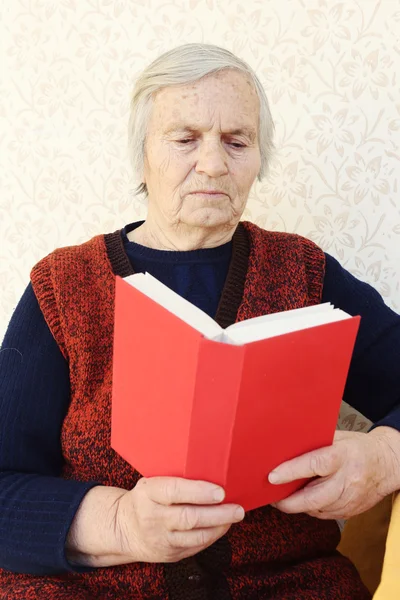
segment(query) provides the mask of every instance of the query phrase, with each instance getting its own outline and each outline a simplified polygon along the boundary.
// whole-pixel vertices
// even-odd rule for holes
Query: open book
[[[268,472],[284,461],[332,442],[348,370],[360,319],[326,304],[256,317],[223,329],[209,316],[147,273],[116,280],[112,415],[112,447],[144,476],[168,475],[211,481],[225,487],[227,502],[239,502],[247,510],[281,499],[300,487],[303,481],[274,486],[267,481]]]

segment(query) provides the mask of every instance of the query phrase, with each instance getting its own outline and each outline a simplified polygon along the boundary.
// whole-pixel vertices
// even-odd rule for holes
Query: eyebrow
[[[225,135],[244,135],[253,142],[254,142],[257,137],[257,132],[253,128],[247,127],[243,127],[221,132]],[[197,129],[192,126],[182,123],[180,124],[176,124],[170,127],[165,133],[168,134],[188,132],[193,133],[198,133],[198,129]]]

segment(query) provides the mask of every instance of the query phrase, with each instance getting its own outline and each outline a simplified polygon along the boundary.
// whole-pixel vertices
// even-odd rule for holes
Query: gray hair
[[[226,69],[235,69],[247,75],[253,83],[260,102],[259,131],[259,143],[261,159],[261,163],[258,180],[262,179],[267,173],[270,157],[274,147],[273,140],[274,126],[266,94],[258,78],[249,65],[226,49],[213,45],[198,43],[190,43],[173,49],[161,55],[148,66],[140,75],[136,81],[131,101],[131,109],[128,128],[129,146],[132,167],[136,176],[140,176],[143,172],[145,152],[145,145],[148,123],[151,112],[153,97],[161,88],[176,85],[184,85],[198,80],[212,73]],[[147,187],[145,183],[141,183],[136,190],[136,194],[143,193],[147,195]]]

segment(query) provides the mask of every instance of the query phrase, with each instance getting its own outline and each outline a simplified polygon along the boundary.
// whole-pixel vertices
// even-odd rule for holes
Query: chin
[[[231,226],[236,223],[239,219],[235,219],[231,211],[205,208],[192,212],[185,220],[186,224],[194,227],[213,228],[220,227],[222,228]]]

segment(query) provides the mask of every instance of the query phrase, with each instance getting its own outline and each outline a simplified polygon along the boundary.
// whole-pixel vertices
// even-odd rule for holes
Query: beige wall
[[[399,144],[400,118],[400,4],[398,0],[348,0],[341,2],[318,0],[3,0],[2,28],[3,76],[0,88],[1,152],[0,240],[0,334],[4,331],[11,312],[27,283],[31,265],[57,246],[80,242],[99,232],[111,231],[145,215],[145,206],[133,196],[126,147],[129,93],[136,74],[160,53],[176,45],[192,41],[205,41],[225,46],[249,62],[259,75],[268,93],[275,122],[277,150],[268,179],[254,186],[245,217],[266,228],[293,231],[311,237],[360,278],[370,282],[382,293],[386,302],[400,312],[400,155]]]

